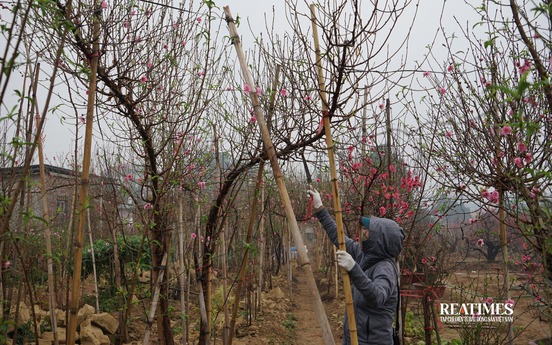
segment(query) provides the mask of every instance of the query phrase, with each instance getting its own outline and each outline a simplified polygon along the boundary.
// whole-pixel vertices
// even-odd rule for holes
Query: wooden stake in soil
[[[283,204],[289,228],[292,233],[295,244],[297,247],[299,258],[299,264],[305,273],[306,278],[309,290],[313,300],[314,307],[322,332],[325,344],[335,344],[329,323],[321,300],[312,269],[299,229],[295,214],[292,207],[290,198],[285,184],[284,177],[279,165],[274,146],[271,139],[263,112],[258,97],[254,91],[249,92],[254,108],[255,114],[261,133],[265,150],[269,158],[273,172]],[[236,50],[245,81],[254,90],[254,84],[248,68],[244,53],[241,46],[241,42],[232,16],[228,6],[224,6],[226,20],[229,27],[230,36]]]
[[[80,285],[82,266],[84,228],[86,221],[86,213],[89,185],[92,139],[94,112],[94,104],[96,91],[97,71],[99,60],[99,51],[100,19],[101,11],[95,11],[93,17],[94,24],[93,29],[94,37],[93,50],[93,54],[91,58],[91,66],[87,107],[84,144],[82,170],[80,185],[78,212],[78,221],[77,232],[75,241],[74,268],[69,309],[69,321],[67,329],[67,344],[71,345],[75,344],[77,323],[77,314],[79,306],[80,296]]]
[[[341,207],[335,161],[334,152],[334,146],[331,131],[330,115],[328,111],[321,59],[318,37],[315,13],[315,6],[311,3],[310,7],[316,58],[320,95],[322,102],[322,109],[326,141],[330,166],[331,182],[336,224],[337,224],[338,246],[340,250],[346,250]],[[358,344],[357,330],[356,325],[350,279],[348,273],[343,269],[343,274],[344,292],[351,343],[354,345]]]
[[[46,186],[43,146],[42,143],[42,135],[38,132],[37,135],[38,152],[40,176],[41,196],[43,212],[43,218],[46,222],[45,231],[45,240],[47,259],[48,285],[49,290],[48,293],[49,311],[53,311],[56,309],[55,288],[55,280],[53,268],[50,221],[51,221],[48,206],[46,194],[47,193]],[[53,343],[54,345],[58,345],[57,317],[55,312],[51,312],[50,313],[50,322],[54,338]],[[36,94],[36,88],[37,80],[33,87],[33,101],[38,117],[38,112]],[[39,70],[41,69],[37,68],[37,78]]]

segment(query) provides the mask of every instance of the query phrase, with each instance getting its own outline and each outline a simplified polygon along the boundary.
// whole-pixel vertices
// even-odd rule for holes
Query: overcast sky
[[[221,19],[223,15],[223,6],[228,5],[235,19],[238,15],[242,21],[238,30],[243,39],[242,43],[245,50],[253,47],[252,37],[250,31],[258,33],[265,31],[265,20],[272,21],[273,14],[275,16],[276,30],[280,33],[290,29],[286,19],[285,4],[283,0],[228,0],[224,1],[214,1],[220,8]],[[420,60],[427,51],[426,46],[432,42],[439,26],[442,1],[428,0],[421,0],[413,30],[414,35],[409,45],[409,60],[413,65],[415,60]],[[47,122],[45,132],[47,136],[44,146],[46,154],[52,164],[56,163],[50,159],[57,156],[58,158],[73,151],[74,137],[66,127],[72,127],[67,125],[61,125],[60,120],[51,116]],[[451,32],[458,29],[452,19],[453,15],[460,18],[461,22],[470,17],[474,18],[473,11],[460,0],[446,3],[444,22],[450,22]],[[308,13],[307,4],[302,4],[301,9]],[[407,26],[398,28],[400,30],[408,30]]]

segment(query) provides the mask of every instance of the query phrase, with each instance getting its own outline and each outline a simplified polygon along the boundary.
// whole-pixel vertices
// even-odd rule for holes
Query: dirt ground
[[[324,344],[317,318],[315,314],[302,270],[296,266],[293,270],[292,300],[288,299],[289,291],[286,279],[282,278],[275,281],[279,285],[279,289],[287,296],[277,303],[281,308],[274,310],[274,302],[268,294],[261,317],[253,326],[254,332],[242,331],[243,336],[236,339],[235,344],[292,344],[303,345]],[[499,264],[475,263],[465,264],[452,274],[447,282],[445,293],[436,303],[457,301],[467,298],[466,292],[473,293],[473,299],[465,302],[477,301],[485,296],[498,296],[498,282],[503,280]],[[533,300],[516,286],[521,283],[513,273],[511,294],[511,298],[516,302],[514,312],[514,333],[513,344],[529,344],[530,340],[541,339],[550,335],[549,322],[538,315],[536,311],[532,308]],[[336,344],[341,344],[342,324],[342,319],[344,311],[344,300],[341,289],[339,298],[327,295],[327,286],[323,278],[318,277],[318,281],[324,283],[319,286],[328,319],[332,327],[332,331]],[[416,337],[406,337],[406,344],[424,344],[423,337],[423,310],[420,299],[414,298],[408,298],[406,308],[414,317],[413,323],[418,332]],[[454,339],[461,339],[462,329],[454,325],[439,323],[438,327],[440,339],[442,344]],[[296,321],[295,332],[290,332],[281,326],[288,314],[293,314]],[[506,330],[502,329],[489,329],[487,336],[491,337],[493,332],[501,334],[506,339]],[[437,344],[436,334],[432,332],[432,343]],[[485,291],[487,295],[483,295],[480,291]],[[505,339],[498,343],[506,343]],[[480,344],[486,344],[485,339]]]
[[[291,288],[284,268],[279,277],[273,277],[271,291],[263,293],[261,310],[255,311],[255,316],[249,322],[241,315],[236,325],[236,335],[232,344],[239,345],[267,344],[282,345],[307,345],[324,344],[318,321],[314,311],[311,295],[308,290],[303,271],[294,263],[292,267],[292,281]],[[489,264],[482,262],[471,262],[460,267],[449,277],[444,295],[434,303],[464,300],[467,298],[466,302],[476,302],[482,298],[498,295],[498,281],[502,279],[500,264]],[[513,276],[512,281],[511,298],[515,300],[514,323],[515,337],[512,344],[529,344],[529,340],[540,339],[550,335],[549,324],[545,319],[540,318],[532,306],[533,300],[521,290],[515,287],[522,282]],[[337,299],[334,294],[334,284],[328,285],[328,278],[321,272],[313,269],[336,344],[342,344],[342,322],[345,304],[341,286]],[[406,309],[409,313],[409,335],[406,339],[406,344],[425,344],[424,338],[423,310],[420,298],[409,298],[404,300]],[[438,323],[438,332],[442,345],[453,339],[461,339],[460,335],[464,330],[453,325]],[[130,325],[131,340],[130,344],[140,344],[143,336],[143,323],[138,315]],[[188,344],[197,344],[198,328],[198,318],[190,316],[190,340]],[[210,344],[222,344],[222,334],[223,321],[221,315],[217,321],[218,335],[216,341]],[[175,306],[174,328],[179,328],[179,322],[177,300]],[[488,329],[487,334],[498,333],[506,334],[505,329]],[[176,334],[174,343],[181,343],[181,334]],[[437,334],[432,332],[432,343],[437,344]],[[156,337],[153,333],[151,344],[156,344]],[[486,344],[491,343],[484,340],[477,344]],[[504,344],[506,340],[497,343]]]

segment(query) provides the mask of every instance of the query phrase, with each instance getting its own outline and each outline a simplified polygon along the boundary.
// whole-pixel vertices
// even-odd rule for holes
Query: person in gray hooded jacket
[[[405,235],[401,227],[393,220],[371,216],[373,217],[362,217],[363,228],[362,232],[361,243],[355,242],[352,238],[345,237],[346,251],[336,251],[338,264],[348,272],[352,285],[353,302],[357,329],[358,343],[362,345],[393,345],[393,330],[392,326],[399,296],[398,296],[396,259],[400,253]],[[307,192],[312,196],[315,215],[319,220],[334,245],[338,246],[337,226],[334,220],[323,205],[319,193],[313,190]],[[343,340],[343,344],[347,345],[351,343],[347,319],[347,313],[345,313]]]

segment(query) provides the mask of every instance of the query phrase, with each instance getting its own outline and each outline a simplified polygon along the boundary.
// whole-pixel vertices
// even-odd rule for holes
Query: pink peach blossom
[[[527,147],[525,143],[523,142],[518,142],[517,145],[517,150],[520,152],[525,152],[527,151]]]
[[[504,303],[508,305],[513,306],[515,303],[516,302],[512,299],[506,299]]]
[[[501,135],[504,136],[511,135],[512,133],[512,127],[508,125],[506,125],[501,128]]]
[[[522,158],[519,157],[515,157],[514,160],[515,165],[519,168],[522,168],[523,166],[523,162]]]

